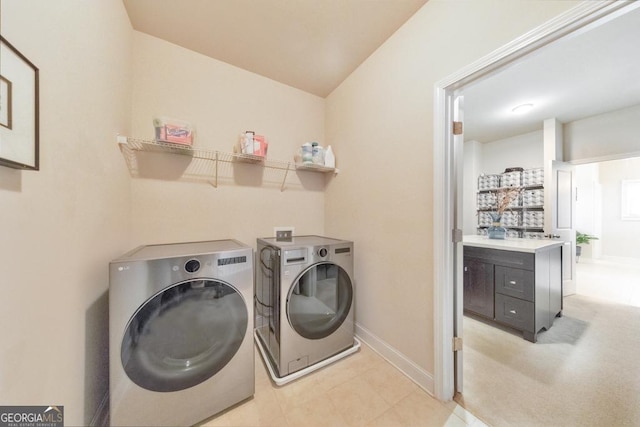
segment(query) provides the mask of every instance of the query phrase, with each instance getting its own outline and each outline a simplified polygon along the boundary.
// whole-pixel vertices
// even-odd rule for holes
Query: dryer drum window
[[[240,347],[248,326],[248,312],[242,295],[231,285],[215,280],[198,279],[186,281],[165,289],[148,300],[141,306],[130,320],[126,328],[121,349],[121,358],[124,369],[131,380],[141,387],[152,391],[167,392],[182,390],[196,385],[210,378],[223,368],[233,357]]]
[[[297,279],[289,292],[287,303],[287,312],[289,321],[293,329],[302,336],[309,339],[320,339],[328,337],[340,327],[348,315],[353,300],[353,289],[351,281],[346,271],[338,265],[331,263],[320,263],[307,268]]]

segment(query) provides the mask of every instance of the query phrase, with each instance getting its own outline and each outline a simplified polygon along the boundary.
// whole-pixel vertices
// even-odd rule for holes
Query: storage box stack
[[[523,221],[522,226],[528,228],[544,228],[544,211],[527,211],[523,213]]]
[[[490,190],[499,188],[500,184],[500,175],[487,175],[481,174],[478,179],[478,191]]]
[[[536,189],[534,190],[527,190],[523,192],[522,199],[522,206],[525,207],[544,206],[544,189]]]
[[[520,220],[520,214],[521,213],[517,212],[508,211],[503,213],[501,222],[502,226],[507,227],[516,227],[520,226],[521,221]]]
[[[485,193],[478,193],[477,199],[478,209],[488,209],[495,208],[497,201],[497,196],[495,193],[487,192]]]
[[[522,194],[520,193],[512,200],[510,202],[508,206],[508,208],[511,208],[518,207],[522,206]]]
[[[511,172],[506,172],[501,174],[501,178],[500,183],[501,187],[517,187],[521,186],[521,182],[522,172],[518,171],[513,171]]]
[[[482,236],[487,236],[488,234],[488,230],[485,228],[478,228],[477,231],[477,235]]]
[[[520,232],[517,230],[513,230],[507,229],[506,236],[508,238],[520,238]]]
[[[522,186],[540,186],[544,184],[544,168],[537,168],[535,169],[530,169],[523,171],[523,178],[522,176],[523,181]]]
[[[492,225],[491,215],[487,212],[479,212],[478,215],[478,226],[481,227],[487,227]]]

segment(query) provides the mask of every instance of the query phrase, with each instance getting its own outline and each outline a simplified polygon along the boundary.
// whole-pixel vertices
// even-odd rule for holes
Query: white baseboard
[[[393,347],[360,325],[356,323],[356,336],[381,356],[398,369],[405,375],[420,387],[433,396],[434,394],[434,382],[433,375],[417,365],[403,354]]]
[[[109,391],[103,397],[100,402],[89,424],[91,426],[104,427],[109,426]]]

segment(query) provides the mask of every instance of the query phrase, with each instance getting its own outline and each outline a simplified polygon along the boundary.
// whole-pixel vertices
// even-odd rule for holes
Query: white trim
[[[356,324],[356,336],[373,350],[399,370],[420,387],[430,394],[434,395],[433,385],[434,386],[433,378],[429,373],[413,362],[409,358],[387,343],[360,325]]]
[[[454,375],[453,354],[451,347],[443,344],[453,340],[453,267],[452,263],[453,243],[450,238],[451,223],[453,216],[451,202],[452,192],[450,187],[451,183],[449,160],[447,156],[447,148],[452,142],[450,127],[450,112],[447,108],[449,95],[443,86],[438,86],[435,91],[434,148],[434,229],[434,337],[435,341],[434,376],[435,381],[434,388],[434,396],[441,400],[449,400],[453,397],[454,389],[453,379]]]
[[[615,160],[620,160],[640,157],[640,151],[636,151],[634,152],[613,154],[595,157],[575,160],[570,160],[565,162],[573,165],[580,165],[596,163]]]
[[[451,177],[452,160],[449,155],[453,141],[448,130],[451,111],[450,99],[453,91],[490,74],[536,50],[569,34],[574,33],[603,18],[612,18],[614,13],[623,9],[628,10],[640,6],[640,2],[633,2],[609,0],[605,1],[584,1],[566,12],[536,28],[488,55],[452,74],[435,84],[434,91],[434,141],[433,145],[434,195],[433,208],[434,224],[434,307],[435,397],[446,402],[454,397],[454,358],[451,343],[454,317],[453,306],[453,267],[451,263],[454,245],[451,239],[451,224],[453,219]]]
[[[594,22],[603,17],[627,6],[631,6],[634,2],[612,0],[598,1],[586,0],[573,8],[541,25],[473,63],[448,76],[436,83],[436,88],[449,89],[457,89],[490,74],[536,50]]]

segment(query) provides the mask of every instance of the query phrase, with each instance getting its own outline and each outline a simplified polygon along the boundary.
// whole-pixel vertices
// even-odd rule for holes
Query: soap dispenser
[[[333,152],[332,147],[329,145],[325,151],[324,156],[324,166],[327,167],[331,168],[335,168],[335,156]]]

